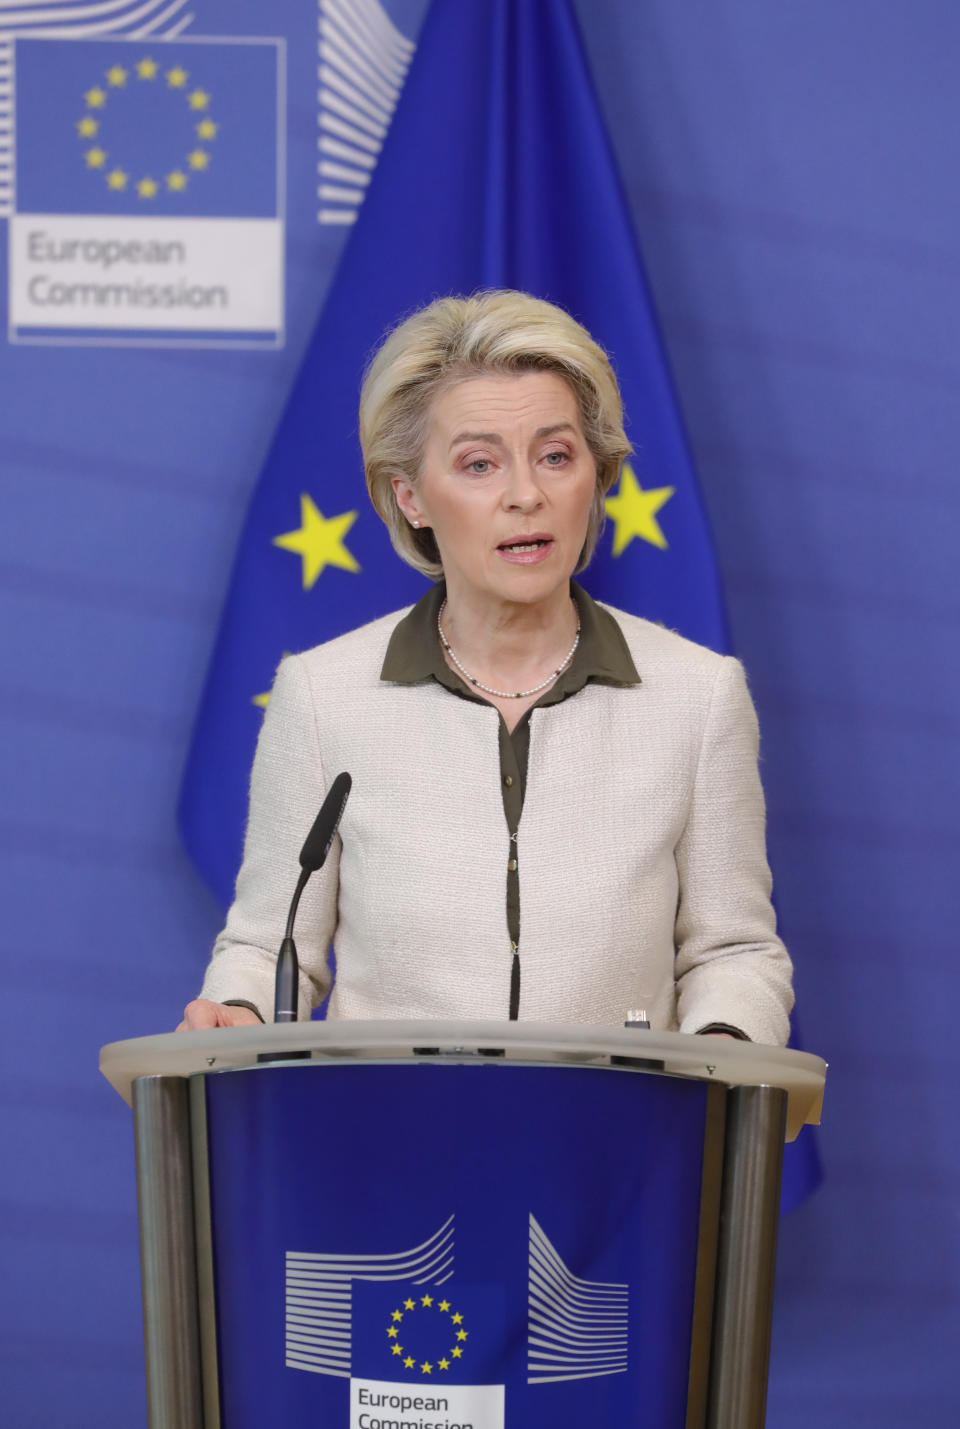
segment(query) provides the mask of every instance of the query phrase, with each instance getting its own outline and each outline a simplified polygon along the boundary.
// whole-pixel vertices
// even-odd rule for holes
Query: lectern
[[[360,1021],[232,1028],[143,1038],[105,1046],[100,1068],[134,1110],[150,1429],[594,1429],[760,1429],[764,1422],[782,1145],[819,1117],[826,1066],[817,1056],[726,1040],[644,1030],[520,1023]]]

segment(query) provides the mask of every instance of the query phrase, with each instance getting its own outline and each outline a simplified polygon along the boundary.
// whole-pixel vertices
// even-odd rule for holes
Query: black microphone
[[[294,923],[301,895],[311,875],[323,866],[340,822],[352,785],[351,775],[345,772],[338,775],[331,786],[304,843],[299,856],[301,871],[291,903],[284,936],[278,955],[275,988],[274,1023],[297,1021],[299,970],[298,956],[293,936]]]

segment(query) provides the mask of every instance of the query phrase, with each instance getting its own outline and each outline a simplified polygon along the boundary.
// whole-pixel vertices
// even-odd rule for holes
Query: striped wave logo
[[[529,1239],[528,1326],[527,1382],[531,1384],[590,1378],[626,1372],[628,1356],[628,1284],[587,1281],[572,1274],[531,1213]]]
[[[322,224],[352,224],[356,218],[378,158],[416,46],[396,28],[378,0],[319,0],[319,102],[318,221]]]
[[[133,39],[151,37],[169,39],[179,36],[195,19],[193,12],[184,13],[190,0],[75,0],[52,0],[34,5],[25,0],[0,0],[0,217],[9,217],[13,210],[14,186],[14,40],[18,38],[90,39],[117,36]]]
[[[454,1219],[452,1215],[436,1233],[416,1248],[388,1255],[328,1255],[288,1251],[286,1258],[285,1302],[285,1364],[291,1368],[347,1378],[351,1375],[351,1338],[352,1282],[356,1280],[440,1285],[452,1277],[454,1260]]]

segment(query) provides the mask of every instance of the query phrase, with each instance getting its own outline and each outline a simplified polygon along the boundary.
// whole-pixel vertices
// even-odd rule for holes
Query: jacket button
[[[513,858],[508,861],[508,871],[516,871],[518,867],[518,863],[517,859]]]
[[[503,781],[506,787],[512,787],[513,783],[513,776],[509,773],[503,776]]]

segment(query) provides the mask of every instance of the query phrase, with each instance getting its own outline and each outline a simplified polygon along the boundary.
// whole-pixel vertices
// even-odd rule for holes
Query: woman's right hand
[[[260,1021],[256,1014],[246,1007],[229,1005],[199,998],[188,1003],[184,1010],[184,1018],[175,1030],[194,1030],[243,1025],[257,1025]]]

